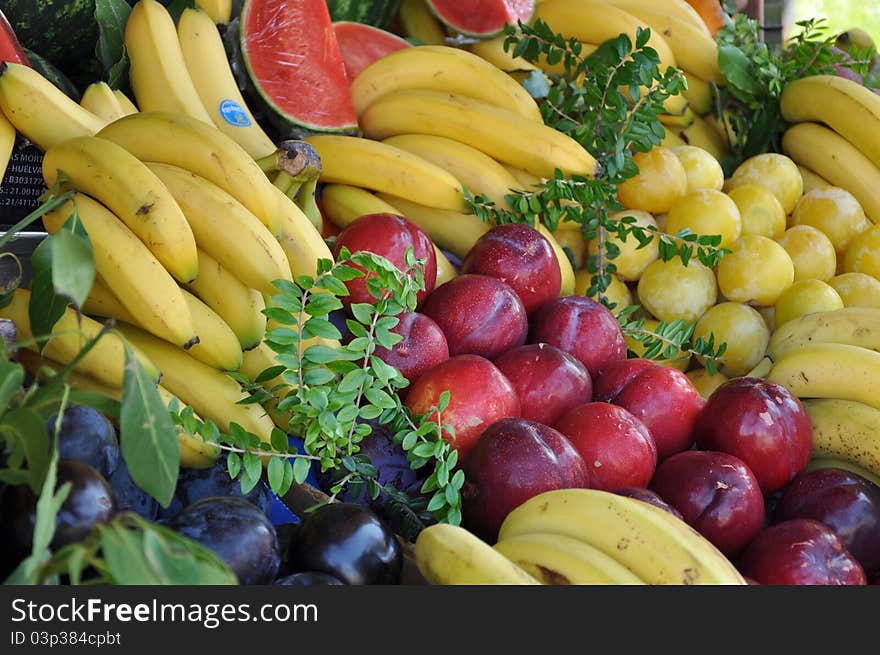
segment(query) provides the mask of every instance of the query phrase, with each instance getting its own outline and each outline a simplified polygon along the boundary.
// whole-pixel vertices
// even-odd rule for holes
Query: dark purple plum
[[[285,576],[276,580],[273,584],[285,586],[314,586],[337,585],[344,585],[346,584],[334,576],[321,571],[304,571]]]
[[[58,436],[58,452],[61,459],[74,460],[90,465],[106,478],[110,477],[116,468],[120,459],[120,447],[115,428],[108,418],[92,407],[81,405],[73,405],[66,408],[62,419],[60,432]],[[47,421],[47,427],[50,435],[54,437],[57,415],[52,415]]]
[[[637,499],[655,506],[666,511],[680,519],[684,520],[680,512],[674,507],[661,498],[659,494],[652,490],[647,488],[630,486],[617,489],[614,493],[625,496]]]
[[[154,521],[158,516],[160,507],[157,501],[140,487],[131,479],[127,465],[121,457],[118,464],[111,476],[107,479],[117,499],[118,511],[131,511],[150,521]]]
[[[242,585],[270,584],[276,577],[280,566],[280,550],[276,531],[266,514],[250,502],[239,497],[215,496],[199,500],[189,505],[168,522],[168,527],[182,535],[198,542],[212,551],[226,563]]]

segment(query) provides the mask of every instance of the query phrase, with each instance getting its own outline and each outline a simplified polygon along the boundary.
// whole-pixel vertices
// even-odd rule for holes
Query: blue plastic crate
[[[284,502],[283,500],[271,491],[266,483],[261,483],[266,485],[267,490],[271,496],[270,515],[270,519],[274,525],[278,525],[286,523],[299,523],[300,519]],[[312,461],[305,483],[310,485],[316,488],[320,488],[318,480],[316,467]],[[294,446],[303,452],[303,441],[297,437],[289,436],[289,445]]]

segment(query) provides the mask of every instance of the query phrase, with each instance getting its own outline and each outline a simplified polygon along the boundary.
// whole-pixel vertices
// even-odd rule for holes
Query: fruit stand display
[[[0,360],[0,572],[8,583],[365,585],[374,584],[866,585],[880,583],[880,137],[876,48],[860,28],[834,35],[813,19],[779,44],[762,33],[763,5],[696,0],[92,0],[9,0],[0,15],[0,209],[4,267],[0,319],[6,356]]]

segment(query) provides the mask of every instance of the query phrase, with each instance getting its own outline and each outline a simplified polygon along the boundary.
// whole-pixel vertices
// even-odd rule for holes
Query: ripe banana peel
[[[880,477],[880,409],[855,400],[843,399],[812,399],[808,398],[801,401],[810,417],[813,429],[814,457],[839,459],[851,465],[866,470],[868,479]]]
[[[775,361],[793,350],[817,343],[831,343],[846,344],[880,352],[880,309],[861,307],[847,307],[832,311],[815,312],[797,317],[783,324],[772,333],[766,354]]]

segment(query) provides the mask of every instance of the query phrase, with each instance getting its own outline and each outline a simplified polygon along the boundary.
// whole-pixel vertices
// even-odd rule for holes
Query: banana
[[[43,355],[66,366],[73,361],[88,341],[96,337],[104,326],[96,320],[80,315],[69,306],[53,328],[51,340],[25,346],[37,353],[45,342]],[[122,388],[125,365],[124,345],[119,336],[111,331],[101,336],[91,349],[78,363],[75,370],[109,387]],[[0,317],[12,320],[15,324],[19,342],[49,335],[34,335],[31,330],[29,315],[30,290],[20,288],[15,290],[11,302],[0,310]],[[143,351],[135,346],[134,351],[138,359],[152,380],[158,382],[160,377],[159,370]]]
[[[451,524],[437,523],[424,528],[416,539],[414,553],[417,567],[427,582],[436,585],[538,585],[540,582],[487,543],[463,527]]]
[[[659,115],[659,119],[662,124],[667,127],[685,128],[691,126],[694,122],[697,116],[697,114],[686,104],[684,108],[680,113],[673,114],[669,113],[662,113]]]
[[[798,168],[802,176],[804,188],[804,194],[808,193],[814,189],[827,187],[828,186],[833,186],[826,180],[813,171],[798,163]]]
[[[201,300],[229,326],[237,338],[241,349],[246,351],[260,343],[266,331],[266,317],[262,313],[266,303],[259,291],[249,288],[244,284],[216,260],[203,251],[198,250],[199,274],[186,288]]]
[[[78,192],[73,200],[43,216],[43,224],[51,235],[61,229],[75,208],[92,245],[96,274],[106,281],[108,288],[131,315],[139,317],[138,321],[155,334],[181,347],[187,348],[198,342],[199,336],[183,294],[173,278],[140,239],[120,220],[101,204]]]
[[[0,185],[3,179],[14,148],[17,134],[15,127],[9,121],[1,111],[0,114]]]
[[[653,12],[661,11],[683,22],[687,23],[705,35],[711,37],[710,31],[694,7],[685,0],[602,0],[637,16],[637,10],[642,9]]]
[[[469,51],[479,56],[499,69],[509,74],[513,73],[541,71],[540,67],[530,62],[523,57],[514,57],[511,49],[505,52],[504,45],[507,35],[503,33],[501,35],[491,38],[479,39],[475,42],[466,46]]]
[[[282,211],[275,188],[253,158],[237,143],[214,126],[185,115],[162,112],[143,111],[122,118],[108,125],[99,133],[100,137],[117,143],[142,161],[170,164],[189,170],[222,188],[247,208],[278,238],[281,232],[279,215]]]
[[[592,44],[600,44],[609,39],[625,34],[634,42],[638,28],[645,27],[645,22],[628,12],[600,0],[546,0],[536,5],[532,20],[540,19],[549,25],[556,33],[560,33],[567,39],[574,37],[580,41]],[[676,58],[670,45],[660,31],[652,29],[648,45],[656,51],[660,60],[661,73],[668,67],[678,68]]]
[[[433,208],[390,194],[378,193],[377,197],[399,209],[402,215],[422,228],[431,238],[437,246],[463,259],[476,241],[492,227],[492,223],[484,222],[475,215]]]
[[[766,378],[773,364],[773,358],[766,356],[761,358],[755,366],[744,375],[747,377]]]
[[[782,385],[799,398],[832,398],[854,400],[880,409],[880,352],[848,344],[828,343],[813,343],[790,351],[778,358],[767,376],[769,381]]]
[[[264,224],[245,207],[221,188],[192,172],[169,164],[147,163],[147,167],[162,181],[179,205],[193,232],[197,247],[215,259],[246,285],[263,293],[274,293],[278,290],[271,282],[280,279],[291,280],[290,265],[280,244]]]
[[[279,240],[282,248],[286,255],[290,266],[291,274],[294,278],[301,275],[315,276],[317,271],[317,263],[319,259],[326,259],[333,260],[333,255],[328,245],[301,209],[280,190],[272,186],[277,196],[277,200],[280,210],[277,216],[280,228]]]
[[[723,160],[728,153],[727,143],[710,124],[706,119],[700,116],[696,116],[693,122],[688,127],[676,129],[677,133],[681,140],[686,144],[700,147],[711,153],[719,162]]]
[[[354,136],[326,135],[315,135],[305,138],[317,151],[322,163],[321,182],[347,184],[384,192],[440,209],[456,211],[467,211],[468,207],[460,183],[451,173],[424,159],[399,148],[366,138]]]
[[[202,11],[217,25],[227,25],[231,20],[233,11],[232,0],[195,0],[195,6]]]
[[[836,310],[816,312],[796,317],[780,326],[772,333],[767,349],[767,355],[775,361],[793,350],[816,343],[831,343],[846,344],[880,352],[880,309],[864,307],[847,307]]]
[[[65,187],[71,187],[98,200],[116,215],[138,236],[172,276],[185,283],[195,278],[198,272],[195,240],[193,233],[180,208],[166,187],[144,163],[123,148],[108,140],[92,136],[86,136],[69,139],[48,149],[45,153],[42,164],[43,178],[51,189],[63,174]]]
[[[430,10],[424,0],[401,0],[398,16],[403,33],[407,38],[423,44],[445,44],[446,35],[443,26]]]
[[[809,472],[820,469],[835,468],[844,470],[859,475],[880,487],[880,475],[876,474],[861,466],[839,456],[813,456],[805,468],[803,472]]]
[[[238,404],[246,395],[236,381],[223,372],[199,361],[186,352],[132,325],[120,322],[117,327],[126,338],[149,356],[162,371],[162,385],[184,403],[191,406],[202,418],[213,421],[221,431],[228,432],[230,423],[236,423],[246,430],[254,434],[267,444],[271,443],[271,434],[274,424],[258,404]]]
[[[520,189],[529,191],[534,190],[540,190],[542,187],[542,178],[516,167],[506,164],[502,164],[509,173],[517,180]]]
[[[604,585],[611,584],[644,585],[644,581],[612,557],[583,541],[563,535],[548,533],[528,533],[509,537],[496,543],[493,548],[509,559],[545,585]]]
[[[593,177],[599,172],[598,162],[574,139],[542,123],[536,123],[508,110],[468,96],[423,89],[404,89],[384,95],[374,102],[362,113],[360,123],[365,136],[371,139],[382,139],[399,134],[410,133],[430,134],[453,139],[469,144],[500,162],[514,166],[540,177],[553,177],[556,168],[566,174]]]
[[[508,110],[526,121],[544,125],[538,105],[525,88],[500,69],[477,55],[462,49],[441,45],[422,45],[398,50],[375,61],[360,73],[351,86],[351,93],[356,111],[359,117],[376,101],[388,94],[407,89],[431,90],[437,92],[468,96]]]
[[[664,128],[664,136],[660,143],[661,146],[670,148],[689,144],[672,128]]]
[[[106,122],[81,106],[66,95],[46,78],[30,67],[12,62],[0,62],[0,110],[17,131],[43,151],[63,141],[76,136],[93,135],[103,128]]]
[[[185,290],[181,289],[188,311],[200,336],[200,341],[187,350],[196,359],[219,370],[239,370],[242,360],[242,351],[236,336],[225,322],[202,301]],[[136,326],[160,338],[150,327],[139,320],[137,316],[128,311],[118,298],[114,296],[103,278],[96,277],[83,308],[85,314],[106,318],[114,318]]]
[[[834,457],[864,469],[873,476],[880,476],[880,409],[854,400],[842,399],[804,399],[802,403],[810,417],[813,435],[813,457]]]
[[[876,165],[854,145],[833,130],[821,124],[812,122],[801,122],[788,128],[782,136],[782,150],[796,163],[810,169],[833,185],[846,189],[858,200],[869,219],[875,224],[880,223],[880,197],[876,192],[880,185],[880,168]]]
[[[138,108],[124,92],[118,89],[114,89],[114,95],[116,96],[119,103],[125,114],[128,115],[139,112]]]
[[[560,268],[561,279],[560,296],[566,296],[574,293],[575,285],[575,272],[572,264],[556,237],[555,233],[551,233],[544,224],[539,221],[536,224],[536,228],[549,242],[553,250]]]
[[[264,370],[280,365],[276,358],[276,353],[263,341],[255,347],[243,353],[242,364],[238,371],[242,375],[246,376],[249,380],[254,381]],[[284,383],[279,377],[264,383],[264,386],[270,387],[274,384]]]
[[[826,124],[864,154],[876,167],[880,167],[880,96],[870,89],[855,81],[835,75],[815,75],[796,80],[786,85],[780,98],[780,109],[785,120],[794,123],[810,122]]]
[[[185,64],[198,94],[214,125],[234,140],[255,159],[266,157],[276,150],[275,144],[257,122],[240,92],[229,63],[220,33],[212,17],[204,11],[188,8],[181,13],[177,26],[177,35]]]
[[[89,84],[84,91],[79,104],[84,108],[108,123],[127,114],[125,112],[112,88],[106,82],[100,81]]]
[[[343,229],[360,216],[373,213],[390,213],[404,216],[403,212],[364,189],[354,186],[339,184],[326,184],[322,190],[321,201],[324,215],[337,228]],[[457,274],[455,267],[437,245],[433,243],[437,265],[436,287],[454,278]]]
[[[647,584],[719,584],[730,585],[745,584],[744,579],[731,562],[706,539],[686,523],[667,512],[642,501],[595,489],[560,489],[535,495],[510,512],[503,522],[498,535],[499,542],[518,535],[537,533],[561,534],[586,542],[619,562]]]
[[[686,72],[685,76],[687,84],[687,88],[680,93],[685,99],[694,112],[701,116],[705,116],[714,110],[714,93],[711,84],[704,79],[691,72]]]
[[[517,181],[507,169],[492,158],[475,148],[459,141],[444,137],[422,134],[401,134],[383,139],[384,143],[409,152],[436,165],[452,174],[462,186],[470,191],[472,195],[484,194],[499,207],[509,206],[504,196],[519,186]]]
[[[201,100],[185,63],[172,16],[158,0],[139,0],[132,8],[125,26],[124,41],[130,60],[130,82],[137,104],[142,111],[165,111],[188,115],[209,125],[213,125],[211,118]]]

